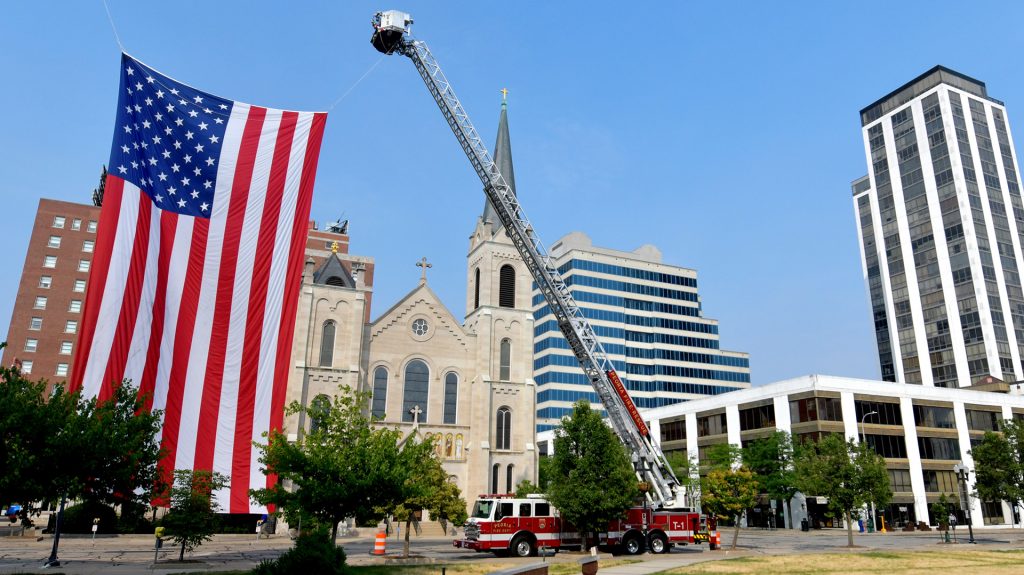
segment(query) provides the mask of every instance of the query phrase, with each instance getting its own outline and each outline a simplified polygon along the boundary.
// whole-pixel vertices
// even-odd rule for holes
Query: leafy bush
[[[93,519],[99,517],[98,534],[114,534],[118,533],[119,518],[113,508],[97,502],[87,501],[80,504],[65,508],[62,526],[62,533],[73,534],[92,534]],[[53,514],[54,519],[57,514]]]
[[[335,545],[329,533],[324,530],[300,535],[295,546],[275,560],[269,561],[264,561],[253,571],[253,575],[280,575],[303,574],[332,575],[344,575],[349,572],[345,564],[346,556],[343,549]]]

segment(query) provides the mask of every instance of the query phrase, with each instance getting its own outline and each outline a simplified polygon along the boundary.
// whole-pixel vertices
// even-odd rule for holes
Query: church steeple
[[[494,161],[497,167],[514,194],[516,190],[507,117],[507,96],[508,90],[502,89],[503,96],[496,142],[494,148]],[[500,231],[501,227],[498,216],[489,199],[485,199],[485,203],[482,220],[493,224],[493,234],[496,235]]]

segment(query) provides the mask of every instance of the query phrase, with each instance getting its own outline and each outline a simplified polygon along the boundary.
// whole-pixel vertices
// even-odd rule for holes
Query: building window
[[[84,293],[86,288],[86,280],[75,280],[74,284],[73,291],[79,293]]]
[[[492,465],[491,482],[491,494],[498,494],[498,485],[499,473],[500,465],[496,463]]]
[[[384,367],[377,367],[374,371],[372,402],[372,411],[371,413],[374,418],[379,418],[383,419],[385,417],[387,393],[388,381],[388,370]]]
[[[319,394],[312,400],[309,411],[310,419],[310,433],[315,433],[318,431],[326,429],[327,418],[329,414],[331,406],[331,400],[324,394]]]
[[[948,407],[913,405],[916,427],[926,427],[946,429],[955,429],[955,423],[953,409]]]
[[[44,260],[43,265],[44,268],[55,268],[57,263],[57,256],[52,255],[44,256]]]
[[[65,217],[61,216],[54,216],[52,227],[57,228],[63,229],[65,225]]]
[[[429,330],[429,325],[427,321],[422,318],[418,318],[413,321],[411,325],[411,329],[414,334],[421,337],[426,336]]]
[[[888,469],[891,490],[895,492],[913,492],[910,474],[909,470],[899,469]]]
[[[445,375],[445,386],[443,423],[448,424],[455,424],[457,415],[458,375],[452,371]]]
[[[82,306],[82,300],[70,300],[69,307],[68,311],[72,313],[80,313]]]
[[[893,403],[863,400],[855,400],[856,416],[856,421],[884,425],[902,426],[902,416],[899,403]],[[869,415],[867,419],[863,420],[864,414],[868,414],[875,411],[878,415]]]
[[[506,470],[506,493],[513,493],[514,489],[513,481],[514,469],[514,464],[508,464]]]
[[[82,220],[79,218],[74,218],[72,221],[71,229],[75,231],[77,231],[81,229]]]
[[[991,411],[979,410],[975,410],[967,409],[966,414],[968,428],[973,431],[999,431],[1000,413]]]
[[[661,441],[664,442],[670,441],[685,440],[686,438],[685,420],[676,420],[678,421],[662,422],[660,426]]]
[[[508,338],[501,340],[500,347],[499,381],[510,381],[511,354],[511,342]]]
[[[501,267],[499,276],[499,307],[514,308],[515,306],[516,276],[514,267],[507,264]]]
[[[38,340],[33,338],[27,338],[25,344],[24,351],[29,352],[35,352],[37,348],[38,344]]]
[[[67,320],[65,327],[65,333],[70,333],[72,334],[77,332],[77,324],[78,324],[77,320]]]
[[[49,237],[47,246],[50,248],[59,248],[61,244],[61,236],[50,235]]]
[[[474,291],[474,309],[479,308],[480,304],[480,277],[481,275],[479,267],[475,270]]]
[[[739,410],[739,415],[741,431],[752,430],[775,427],[774,405],[766,405],[757,407]]]
[[[55,374],[56,376],[65,377],[68,375],[68,370],[69,364],[65,363],[58,363],[56,367]]]
[[[46,309],[47,303],[47,297],[43,296],[36,296],[33,308],[36,309]]]
[[[923,476],[925,487],[925,491],[931,493],[940,493],[955,494],[960,492],[957,478],[953,471],[945,471],[923,470]]]
[[[29,360],[21,361],[21,374],[31,374],[33,367],[33,361]]]
[[[72,342],[68,341],[62,341],[60,344],[60,349],[59,353],[62,355],[70,355],[72,352]]]
[[[90,220],[87,225],[87,232],[91,233],[95,233],[97,228],[97,222],[93,220]]]
[[[331,367],[333,364],[333,354],[335,342],[336,323],[332,320],[328,320],[323,325],[321,339],[320,359],[319,364],[322,367]]]
[[[511,412],[510,408],[503,406],[497,410],[496,419],[496,429],[495,448],[499,450],[507,450],[511,449]]]
[[[42,321],[43,321],[41,317],[31,317],[29,329],[32,330],[40,330],[42,326]]]
[[[80,260],[77,271],[82,272],[88,272],[90,268],[90,260]]]
[[[982,508],[983,523],[986,525],[1001,525],[1005,523],[1005,520],[1003,514],[1003,507],[1001,501],[992,501],[988,502],[982,502],[981,506]]]
[[[899,458],[903,459],[907,458],[905,442],[902,436],[868,434],[864,436],[867,445],[879,455],[885,458]]]
[[[39,283],[39,287],[45,289],[49,289],[52,284],[52,277],[44,275],[40,277]]]
[[[722,413],[713,415],[701,417],[697,418],[698,437],[714,435],[719,435],[727,433],[727,428],[726,415]]]
[[[429,372],[427,365],[422,360],[412,360],[405,369],[402,422],[414,422],[414,415],[412,410],[418,408],[418,416],[416,420],[423,423],[427,419]]]
[[[918,437],[919,452],[922,459],[948,460],[955,461],[961,459],[959,444],[958,439],[931,437]]]
[[[84,240],[83,243],[82,251],[89,253],[93,252],[94,248],[94,240]]]

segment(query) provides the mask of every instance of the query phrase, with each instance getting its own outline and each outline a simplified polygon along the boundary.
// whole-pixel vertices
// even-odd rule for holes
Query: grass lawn
[[[409,566],[388,565],[384,566],[351,566],[350,569],[353,574],[362,575],[440,575],[442,565],[445,569],[446,574],[463,575],[483,575],[503,569],[515,566],[515,564],[507,563],[461,563],[444,565],[436,564]],[[578,575],[581,571],[578,563],[574,562],[549,563],[549,575]],[[601,562],[601,568],[606,568],[611,566],[637,562],[637,560],[615,560]]]
[[[663,572],[663,575],[717,574],[788,575],[877,574],[881,575],[900,574],[934,575],[944,573],[962,573],[967,572],[988,575],[1018,574],[1024,572],[1024,550],[1007,550],[977,551],[966,549],[946,549],[931,551],[880,551],[852,552],[844,554],[805,554],[781,556],[759,556],[707,562]]]

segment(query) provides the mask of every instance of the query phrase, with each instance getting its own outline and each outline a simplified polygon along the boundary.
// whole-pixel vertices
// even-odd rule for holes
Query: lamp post
[[[970,472],[969,468],[961,462],[958,462],[953,469],[960,483],[961,489],[960,496],[961,508],[967,511],[967,520],[969,531],[969,543],[976,544],[973,533],[970,498],[967,487],[968,476]]]
[[[868,416],[880,414],[876,411],[872,411],[861,415],[859,424],[861,435],[861,443],[866,446],[866,434],[864,430],[864,421]],[[871,509],[871,512],[868,523],[868,531],[869,533],[874,531],[874,526],[875,508],[873,500],[870,505]]]

